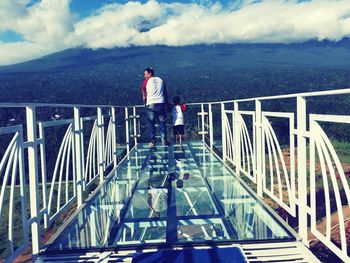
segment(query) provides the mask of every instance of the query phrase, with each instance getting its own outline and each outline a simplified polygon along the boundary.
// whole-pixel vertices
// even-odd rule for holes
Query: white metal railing
[[[132,144],[130,138],[134,138],[132,142],[137,143],[137,131],[139,134],[139,116],[136,116],[136,107],[130,116],[126,107],[95,105],[37,104],[0,104],[0,109],[24,109],[26,122],[16,126],[0,127],[0,142],[2,148],[0,152],[0,219],[8,225],[6,250],[7,248],[6,262],[12,262],[29,244],[30,236],[32,243],[32,253],[35,258],[39,253],[42,246],[41,233],[42,229],[46,229],[67,209],[72,207],[75,202],[78,209],[83,203],[83,193],[88,190],[90,184],[98,177],[100,185],[104,180],[106,170],[117,166],[117,159],[118,145],[127,145],[128,153]],[[37,110],[43,108],[55,109],[62,108],[73,111],[72,118],[37,122],[38,115]],[[117,108],[126,109],[120,113],[124,123],[119,123],[119,127],[126,128],[125,138],[117,143],[117,129],[116,112]],[[48,147],[50,146],[49,137],[55,134],[56,141],[55,150],[49,149],[51,155],[56,151],[53,157],[47,158]],[[21,209],[21,221],[15,218],[14,208],[18,201]],[[82,117],[81,112],[84,108],[96,113],[95,115]],[[19,224],[22,229],[21,240],[16,240]],[[134,130],[128,131],[132,121]],[[109,120],[105,130],[105,119]],[[48,166],[52,167],[52,171],[48,171]],[[26,126],[26,134],[22,131]],[[89,125],[93,128],[86,129]],[[61,130],[62,135],[57,131]]]
[[[307,100],[312,97],[341,95],[350,94],[350,89],[294,94],[230,101],[208,103],[212,106],[221,103],[222,154],[223,160],[232,164],[237,174],[250,179],[255,185],[258,196],[263,197],[268,196],[293,217],[297,217],[299,234],[304,244],[308,244],[308,233],[309,231],[345,262],[350,261],[350,257],[347,251],[349,245],[346,236],[347,231],[345,221],[344,209],[349,209],[350,197],[349,183],[345,175],[343,165],[332,142],[319,123],[324,122],[335,124],[350,124],[350,115],[342,115],[312,114],[307,107]],[[279,112],[264,111],[263,105],[266,101],[277,100],[281,101],[294,99],[294,110]],[[288,130],[283,132],[288,136],[288,142],[282,145],[277,134],[278,130],[274,125],[273,118],[286,123]],[[317,227],[317,210],[324,210],[326,225],[326,232],[321,232]],[[324,206],[317,207],[316,201],[317,186],[321,182],[320,188],[325,192]],[[332,229],[338,229],[340,244],[335,244],[331,236]],[[239,110],[245,105],[254,103],[254,109],[247,111]],[[331,216],[332,212],[336,212],[337,218],[335,226]],[[247,127],[246,116],[250,116],[252,127]],[[335,198],[335,209],[331,203],[331,195]],[[233,106],[233,110],[225,109],[229,105]],[[210,125],[209,129],[217,128]],[[316,172],[316,166],[321,167]],[[341,196],[342,191],[346,194]]]
[[[5,206],[8,205],[7,209],[8,213],[8,235],[7,235],[9,255],[9,261],[15,258],[21,251],[25,249],[29,242],[29,236],[28,229],[30,222],[28,219],[26,205],[27,201],[25,191],[26,191],[25,184],[25,173],[24,156],[23,129],[22,124],[10,127],[0,127],[0,135],[8,135],[12,137],[8,145],[1,158],[0,167],[0,175],[2,178],[2,183],[0,193],[0,218],[3,217]],[[17,193],[19,188],[20,203],[21,209],[21,221],[14,222],[14,196],[16,191]],[[15,225],[22,225],[22,230],[23,240],[19,243],[15,249],[14,231]],[[5,194],[9,194],[8,202],[5,203]],[[15,187],[19,178],[19,187]],[[8,188],[7,186],[10,181],[10,185]]]
[[[207,143],[210,148],[221,147],[223,161],[231,164],[239,176],[245,177],[255,185],[258,196],[269,197],[293,217],[298,218],[298,230],[303,242],[308,244],[308,230],[344,261],[348,261],[345,218],[343,211],[344,207],[349,207],[350,191],[344,168],[331,141],[319,123],[350,124],[350,116],[318,114],[308,111],[306,102],[311,97],[350,94],[350,89],[328,91],[205,103],[188,103],[189,111],[195,110],[198,117],[197,131],[202,141]],[[78,208],[84,203],[83,194],[93,182],[103,183],[107,170],[117,166],[117,144],[125,144],[126,152],[130,152],[132,146],[137,144],[141,135],[140,120],[141,106],[124,107],[105,105],[24,104],[0,104],[0,108],[23,108],[26,112],[26,123],[14,126],[0,127],[0,138],[7,136],[8,140],[4,149],[0,149],[0,178],[2,183],[0,193],[0,219],[4,214],[4,208],[8,209],[8,261],[13,260],[28,244],[31,235],[33,256],[38,255],[42,246],[41,229],[49,227],[64,210],[76,203]],[[37,109],[45,108],[69,108],[73,113],[70,119],[37,122]],[[317,229],[317,199],[316,201],[319,179],[325,192],[324,209],[326,225],[325,233]],[[59,141],[57,153],[54,159],[47,160],[47,137],[50,128],[65,130]],[[17,193],[21,208],[22,241],[15,244],[14,237],[14,223],[13,212]],[[295,106],[293,110],[265,111],[265,102],[273,100],[288,100],[294,100]],[[331,238],[332,224],[331,213],[337,211],[340,245],[335,244]],[[286,141],[281,144],[275,120],[283,122],[288,128],[284,131]],[[82,109],[88,109],[94,113],[90,116],[81,116]],[[48,175],[47,166],[50,162],[54,162],[53,171]],[[117,141],[117,135],[126,133],[122,141]],[[335,198],[335,208],[331,207],[331,196]],[[123,119],[118,124],[117,117]],[[245,104],[252,105],[245,108]]]

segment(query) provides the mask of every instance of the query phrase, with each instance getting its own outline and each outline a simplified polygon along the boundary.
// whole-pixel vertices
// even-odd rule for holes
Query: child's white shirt
[[[172,120],[173,126],[182,125],[184,125],[184,116],[180,105],[175,105],[174,107],[173,105],[172,112]]]

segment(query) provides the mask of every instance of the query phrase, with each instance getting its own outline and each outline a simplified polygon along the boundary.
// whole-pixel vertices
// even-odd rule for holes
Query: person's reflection
[[[176,183],[178,188],[182,188],[183,186],[183,181],[189,180],[190,174],[189,172],[185,170],[185,164],[186,160],[185,157],[185,153],[184,149],[182,145],[179,145],[179,146],[175,148],[174,157],[176,165],[175,169],[175,173],[174,180],[176,180]]]
[[[154,152],[152,152],[149,159],[150,172],[149,177],[149,189],[156,188],[166,187],[167,179],[167,175],[168,163],[167,154],[158,154]]]
[[[153,213],[152,213],[150,217],[160,217],[161,213],[164,211],[166,211],[167,205],[167,189],[161,188],[157,189],[153,188],[148,190],[148,197],[147,202],[149,206]]]
[[[147,201],[148,205],[151,210],[150,217],[160,217],[162,212],[166,211],[167,205],[167,188],[166,190],[168,179],[167,173],[168,165],[167,153],[157,153],[156,151],[152,151],[150,155],[149,162],[150,167],[149,182],[149,187]]]

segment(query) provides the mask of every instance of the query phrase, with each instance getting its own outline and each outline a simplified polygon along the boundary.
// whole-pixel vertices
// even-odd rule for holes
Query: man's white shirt
[[[165,94],[164,83],[162,79],[158,77],[152,77],[150,78],[149,78],[146,85],[147,99],[147,105],[152,104],[160,103],[164,103],[165,101]]]

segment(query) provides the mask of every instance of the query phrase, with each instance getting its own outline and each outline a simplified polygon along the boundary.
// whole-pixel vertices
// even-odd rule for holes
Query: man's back
[[[152,104],[160,103],[164,103],[165,101],[165,85],[162,79],[158,77],[153,77],[149,78],[146,85],[147,97],[147,105]]]

